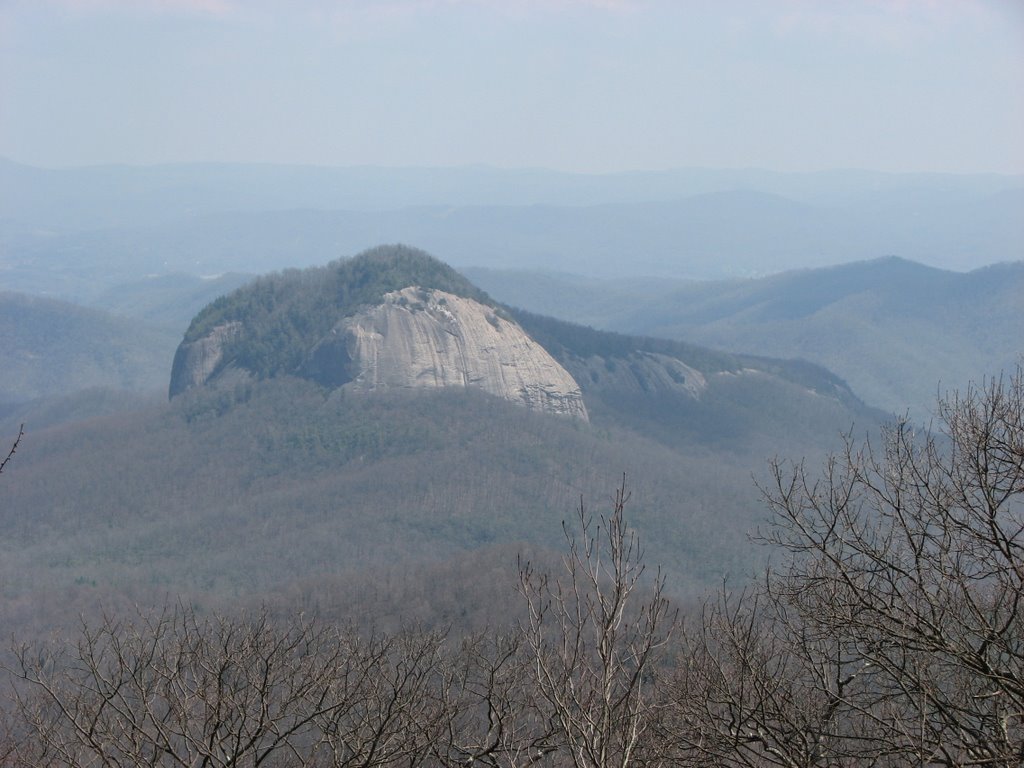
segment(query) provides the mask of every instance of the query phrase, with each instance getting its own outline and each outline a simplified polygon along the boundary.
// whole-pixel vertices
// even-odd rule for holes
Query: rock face
[[[693,399],[699,399],[708,386],[705,375],[675,357],[654,352],[636,351],[624,357],[610,358],[595,356],[573,360],[569,367],[576,379],[581,382],[587,391],[601,390],[640,393],[672,393],[684,395]]]
[[[438,290],[410,287],[387,294],[383,303],[340,322],[333,333],[345,340],[345,349],[353,376],[343,388],[360,391],[452,387],[477,388],[533,409],[587,419],[580,387],[568,372],[518,326],[478,302]]]
[[[183,342],[177,349],[172,367],[172,373],[169,391],[171,397],[193,387],[205,384],[217,371],[224,357],[224,346],[241,334],[242,326],[241,322],[230,322],[215,327],[205,336],[193,342]]]

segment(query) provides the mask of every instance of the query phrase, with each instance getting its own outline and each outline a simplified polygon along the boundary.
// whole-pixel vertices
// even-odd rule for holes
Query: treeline
[[[851,442],[818,474],[777,462],[766,495],[774,516],[765,536],[780,554],[764,578],[746,587],[725,588],[699,610],[680,613],[668,601],[663,575],[645,572],[643,545],[624,515],[630,497],[623,482],[607,515],[593,515],[582,503],[566,534],[562,568],[553,570],[520,560],[517,579],[522,618],[512,629],[459,636],[411,628],[394,634],[362,634],[303,617],[277,624],[266,614],[204,618],[179,605],[124,621],[111,617],[84,626],[74,642],[22,646],[14,661],[4,757],[8,765],[523,766],[538,764],[592,768],[643,766],[1020,766],[1024,755],[1024,374],[1013,375],[938,403],[943,435],[920,435],[902,422],[886,431],[881,447]]]

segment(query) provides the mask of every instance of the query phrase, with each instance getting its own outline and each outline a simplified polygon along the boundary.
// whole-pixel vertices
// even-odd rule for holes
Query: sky
[[[1024,2],[1016,0],[0,0],[0,157],[44,167],[215,161],[326,165],[537,167],[588,173],[699,167],[813,171],[846,167],[897,172],[1024,173]]]

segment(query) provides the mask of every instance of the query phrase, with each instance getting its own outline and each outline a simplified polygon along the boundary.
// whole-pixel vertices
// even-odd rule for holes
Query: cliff
[[[176,351],[173,363],[169,390],[171,397],[193,387],[204,384],[219,370],[224,359],[225,347],[241,333],[242,325],[238,320],[216,326],[210,330],[208,334],[192,342],[182,342]]]
[[[343,385],[346,389],[361,391],[454,387],[478,388],[494,395],[539,410],[587,419],[579,386],[567,371],[513,322],[480,303],[441,291],[409,287],[386,295],[384,302],[343,320],[332,333],[344,341],[344,355],[355,364],[351,381]],[[337,340],[329,346],[341,354]]]

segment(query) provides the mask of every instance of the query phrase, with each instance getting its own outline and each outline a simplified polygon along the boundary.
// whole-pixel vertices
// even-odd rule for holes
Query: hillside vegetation
[[[63,302],[4,291],[0,296],[0,404],[26,401],[38,398],[63,395],[84,389],[99,387],[137,391],[154,391],[165,387],[167,374],[178,339],[173,331]]]
[[[821,472],[784,460],[772,462],[763,500],[771,514],[759,536],[774,549],[772,567],[736,578],[696,604],[673,602],[664,569],[651,575],[646,524],[626,516],[635,499],[624,478],[598,512],[584,498],[566,522],[560,560],[522,549],[512,574],[501,568],[509,549],[486,547],[462,560],[459,536],[447,537],[461,568],[410,568],[413,581],[395,578],[395,569],[369,570],[370,580],[306,583],[270,604],[246,610],[246,594],[235,588],[230,609],[210,610],[211,594],[198,606],[183,595],[156,607],[96,614],[85,589],[74,594],[81,624],[74,632],[16,645],[6,664],[17,694],[3,703],[5,764],[27,768],[49,763],[56,753],[70,766],[103,762],[158,765],[251,763],[272,766],[343,766],[358,760],[389,768],[416,762],[501,767],[541,759],[554,766],[661,765],[695,766],[972,764],[1018,765],[1024,742],[1016,717],[1024,703],[1020,494],[1024,491],[1024,380],[1020,369],[938,403],[943,437],[900,423],[882,431],[880,445],[848,437]],[[375,458],[405,455],[371,439],[306,441],[339,448],[344,462],[364,450]],[[397,593],[406,619],[429,616],[435,624],[380,630]],[[281,377],[235,395],[245,407],[287,382]],[[191,407],[170,417],[188,423],[225,421]],[[434,392],[427,401],[432,428],[445,405]],[[281,527],[266,516],[260,546]],[[434,525],[420,527],[420,546],[434,538]],[[222,522],[247,534],[237,516]],[[563,451],[572,444],[547,433]],[[582,425],[548,417],[548,425]],[[567,454],[547,464],[555,473]],[[389,422],[378,409],[373,425]],[[349,510],[344,498],[333,518]]]
[[[119,284],[107,288],[88,301],[88,306],[137,319],[172,330],[180,336],[187,329],[198,312],[220,297],[229,293],[252,279],[253,275],[240,273],[231,273],[203,277],[182,273],[165,275],[151,275],[142,279]]]
[[[207,606],[296,601],[331,615],[359,615],[378,623],[398,614],[442,622],[489,614],[486,597],[498,581],[507,586],[517,550],[557,547],[562,521],[583,495],[603,500],[624,471],[635,489],[634,518],[655,559],[665,564],[675,591],[696,593],[728,572],[747,572],[753,565],[746,535],[763,517],[749,477],[764,462],[738,440],[733,449],[669,446],[606,421],[592,425],[546,416],[473,392],[409,393],[391,396],[329,397],[311,382],[283,377],[235,389],[197,389],[167,405],[43,430],[28,429],[16,461],[4,475],[2,569],[5,627],[43,627],[97,605],[159,602],[169,593]],[[462,583],[463,562],[491,549],[488,568]],[[796,427],[792,445],[808,436]],[[352,584],[368,591],[353,595]]]

